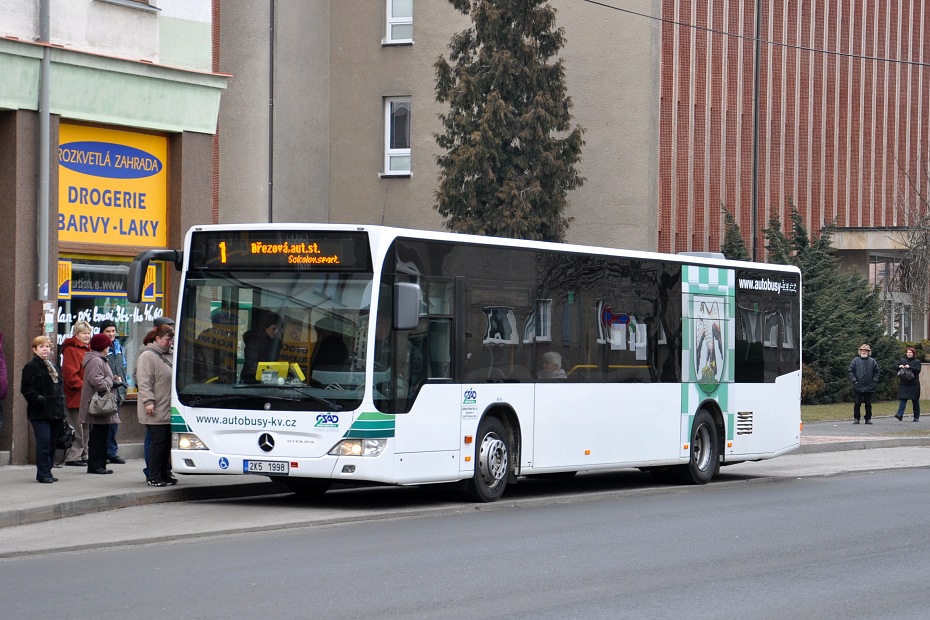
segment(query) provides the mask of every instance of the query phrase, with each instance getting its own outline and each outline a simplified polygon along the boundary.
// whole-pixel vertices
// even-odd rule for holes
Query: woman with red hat
[[[95,392],[100,393],[108,392],[114,387],[114,375],[106,358],[111,342],[111,338],[101,332],[91,337],[90,344],[91,351],[86,354],[82,363],[84,370],[84,382],[81,394],[79,419],[81,423],[90,424],[90,436],[88,448],[88,456],[87,473],[96,474],[112,474],[112,470],[106,469],[107,455],[107,443],[109,432],[109,424],[120,424],[118,410],[109,416],[91,416],[88,410],[92,398]]]

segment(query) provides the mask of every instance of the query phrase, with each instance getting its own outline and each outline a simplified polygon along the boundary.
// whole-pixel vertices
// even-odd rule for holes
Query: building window
[[[869,281],[873,286],[881,288],[884,293],[907,292],[906,270],[900,257],[873,255],[870,258]]]
[[[383,44],[408,44],[413,42],[413,0],[386,0],[386,35]]]
[[[411,100],[407,98],[387,98],[385,102],[385,153],[384,176],[402,176],[411,174]]]

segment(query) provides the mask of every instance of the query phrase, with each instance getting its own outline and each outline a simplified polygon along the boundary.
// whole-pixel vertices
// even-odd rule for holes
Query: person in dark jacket
[[[55,446],[60,430],[60,426],[66,418],[65,397],[63,389],[63,379],[59,370],[50,360],[51,342],[46,336],[39,336],[33,339],[32,346],[35,357],[23,367],[20,392],[27,402],[27,417],[34,431],[36,445],[35,456],[37,473],[36,478],[39,483],[51,483],[59,480],[52,476],[53,458]]]
[[[865,402],[865,424],[871,424],[872,410],[872,397],[879,380],[879,368],[877,362],[870,357],[871,349],[868,344],[862,344],[859,349],[857,357],[853,359],[849,367],[848,375],[853,384],[854,394],[854,424],[860,424],[860,416],[861,404]]]
[[[897,413],[895,417],[902,422],[907,401],[911,400],[913,404],[913,421],[918,422],[920,415],[920,389],[919,376],[921,365],[920,361],[916,359],[916,349],[912,347],[906,348],[905,358],[898,361],[899,381],[899,385],[897,398],[899,399],[899,405]],[[901,376],[901,371],[906,368],[909,369],[912,375],[909,379]]]
[[[341,371],[347,370],[347,366],[349,355],[349,350],[344,340],[337,321],[331,317],[327,317],[318,321],[315,326],[317,337],[309,364],[310,370]]]
[[[243,335],[244,346],[244,362],[240,377],[242,383],[258,383],[256,376],[259,363],[277,361],[281,348],[281,340],[279,333],[282,323],[281,317],[277,313],[269,312],[263,315],[259,323],[259,329],[250,330]]]

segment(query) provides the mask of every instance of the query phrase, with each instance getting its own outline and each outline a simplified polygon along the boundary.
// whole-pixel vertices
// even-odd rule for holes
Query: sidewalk
[[[114,473],[110,475],[86,474],[86,467],[64,466],[53,470],[53,475],[60,480],[52,484],[37,484],[35,465],[0,467],[0,487],[3,497],[0,513],[0,528],[112,510],[127,507],[161,503],[255,496],[283,492],[264,476],[181,476],[177,486],[160,488],[147,486],[143,473],[144,462],[140,460],[127,460],[123,465],[107,465]]]
[[[106,476],[86,474],[83,467],[62,467],[53,471],[59,482],[51,484],[36,484],[34,466],[0,466],[0,488],[4,497],[0,513],[0,528],[109,511],[119,508],[165,503],[259,496],[285,492],[264,476],[179,476],[179,485],[163,488],[147,487],[142,472],[142,460],[129,460],[123,465],[108,465],[115,473]],[[852,421],[805,424],[800,450],[775,459],[724,467],[720,476],[778,477],[831,475],[842,472],[904,467],[930,466],[930,419],[915,424],[906,417],[904,423],[889,417],[873,419],[873,425],[853,425]]]

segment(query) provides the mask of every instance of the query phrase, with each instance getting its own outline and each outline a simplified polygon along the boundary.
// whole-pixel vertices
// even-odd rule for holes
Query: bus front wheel
[[[466,494],[472,501],[485,502],[493,502],[501,497],[506,487],[509,473],[511,453],[507,430],[499,419],[493,417],[487,417],[481,423],[478,430],[475,460],[475,472],[467,487]]]
[[[718,473],[721,449],[720,442],[720,437],[712,415],[708,411],[701,409],[694,418],[691,434],[689,464],[678,466],[676,473],[680,481],[687,484],[706,484]]]

